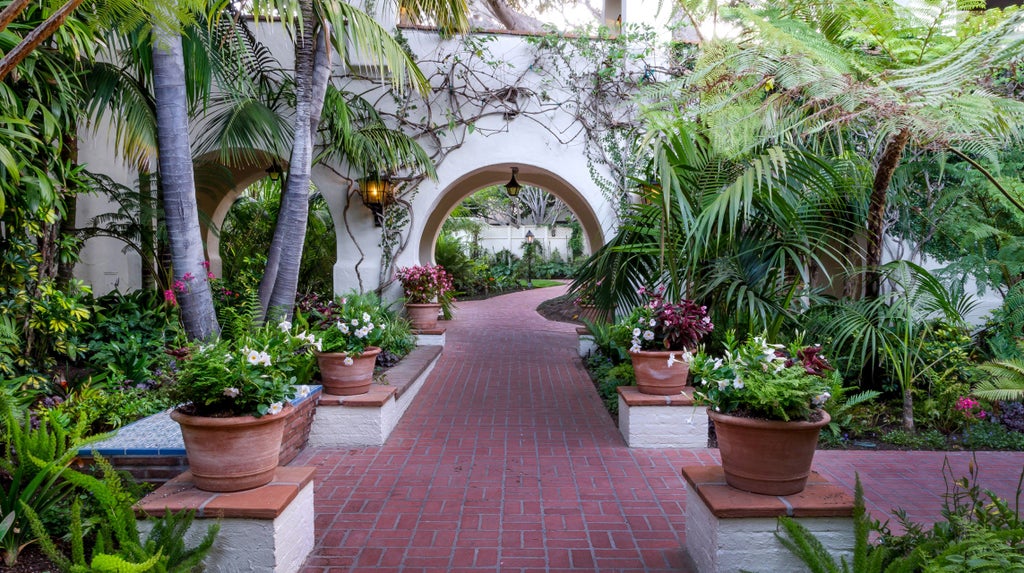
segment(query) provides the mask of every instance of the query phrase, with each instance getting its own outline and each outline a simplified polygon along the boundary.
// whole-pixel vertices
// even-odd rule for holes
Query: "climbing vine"
[[[553,31],[526,37],[520,45],[509,48],[495,34],[475,34],[440,42],[432,53],[415,55],[432,88],[426,97],[404,95],[390,90],[366,89],[363,98],[378,94],[371,102],[389,124],[414,138],[427,152],[436,166],[440,166],[451,153],[461,148],[472,134],[485,137],[508,131],[512,122],[536,122],[561,144],[583,143],[591,178],[620,214],[636,185],[633,174],[643,172],[650,159],[638,142],[644,138],[639,116],[644,86],[678,77],[686,71],[694,52],[683,45],[668,49],[658,45],[652,28],[626,24],[620,34],[611,34],[607,28],[586,29],[570,34]],[[387,286],[393,273],[393,263],[408,244],[412,216],[410,205],[426,175],[419,173],[398,174],[402,184],[398,202],[386,209],[381,258],[380,285]]]

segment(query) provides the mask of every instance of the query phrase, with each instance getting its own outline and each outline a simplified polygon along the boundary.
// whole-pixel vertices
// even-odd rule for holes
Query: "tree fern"
[[[991,375],[991,378],[978,383],[972,392],[975,396],[991,400],[1019,400],[1024,397],[1024,360],[1018,359],[1009,359],[986,362],[980,365],[980,369]]]

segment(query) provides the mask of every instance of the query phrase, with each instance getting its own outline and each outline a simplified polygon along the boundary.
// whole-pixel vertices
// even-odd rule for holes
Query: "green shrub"
[[[1024,450],[1024,434],[1011,430],[1000,424],[991,422],[981,422],[970,426],[964,431],[963,444],[967,449],[1013,450]]]
[[[33,427],[29,414],[17,404],[10,390],[0,388],[0,417],[2,421],[0,440],[3,455],[0,459],[0,520],[12,519],[10,525],[3,529],[0,539],[0,556],[7,566],[15,565],[21,550],[38,536],[29,525],[26,511],[42,514],[69,496],[71,492],[71,484],[64,479],[68,467],[76,455],[79,447],[83,444],[84,423],[79,423],[69,430],[49,416],[46,411],[40,414],[37,426]]]
[[[209,526],[206,534],[198,545],[190,548],[185,545],[185,535],[192,523],[194,514],[190,512],[175,513],[169,512],[160,518],[152,520],[152,527],[145,537],[140,534],[133,507],[137,499],[130,491],[118,472],[101,456],[93,453],[100,478],[73,471],[67,474],[68,479],[96,500],[100,515],[92,532],[86,536],[83,526],[81,499],[76,499],[71,509],[69,521],[69,540],[71,555],[66,555],[53,541],[35,511],[27,511],[32,530],[39,537],[42,550],[62,571],[74,573],[97,571],[132,571],[160,573],[189,573],[202,571],[202,563],[212,546],[219,529],[218,523]],[[92,550],[87,556],[85,541],[87,537],[93,541]]]

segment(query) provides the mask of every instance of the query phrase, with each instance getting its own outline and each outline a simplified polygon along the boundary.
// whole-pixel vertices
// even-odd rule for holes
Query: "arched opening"
[[[479,189],[495,185],[503,185],[510,180],[512,166],[519,167],[517,178],[520,183],[541,188],[562,200],[576,216],[583,228],[586,247],[588,252],[604,243],[604,231],[595,211],[583,193],[556,174],[535,166],[524,164],[500,163],[480,168],[465,174],[448,185],[437,197],[425,222],[419,244],[419,260],[424,263],[435,262],[434,248],[444,222],[455,208],[467,197]]]

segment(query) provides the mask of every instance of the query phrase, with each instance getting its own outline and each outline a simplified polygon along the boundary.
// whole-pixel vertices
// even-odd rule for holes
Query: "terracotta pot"
[[[638,388],[641,393],[656,395],[673,395],[681,393],[688,383],[689,364],[678,360],[684,351],[640,351],[630,353]],[[670,366],[668,364],[670,355],[675,355],[677,361]]]
[[[822,420],[816,422],[763,420],[721,414],[708,409],[708,416],[714,423],[727,484],[735,488],[754,493],[768,495],[789,495],[798,493],[804,489],[811,467],[820,429],[829,423],[831,417],[824,411]]]
[[[195,485],[198,489],[214,492],[229,492],[251,489],[267,484],[272,480],[278,464],[285,422],[295,409],[289,404],[282,412],[257,418],[252,416],[220,417],[191,416],[174,409],[169,416],[179,423]]]
[[[414,304],[406,303],[405,307],[407,316],[412,325],[412,328],[416,330],[429,330],[436,329],[438,320],[438,316],[441,306],[439,303],[434,303]]]
[[[346,353],[316,353],[317,359],[321,374],[323,389],[325,393],[342,396],[358,395],[367,393],[373,381],[373,376],[376,357],[381,351],[380,347],[369,346],[358,356],[353,356],[351,365],[345,365]]]

